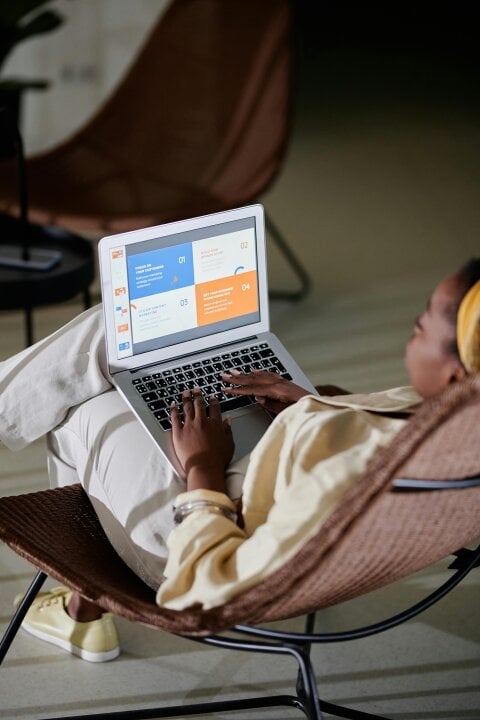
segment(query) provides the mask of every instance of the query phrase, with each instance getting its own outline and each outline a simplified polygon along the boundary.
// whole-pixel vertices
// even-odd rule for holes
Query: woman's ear
[[[464,366],[458,358],[454,358],[451,363],[450,372],[449,384],[463,380],[467,376],[467,372]]]

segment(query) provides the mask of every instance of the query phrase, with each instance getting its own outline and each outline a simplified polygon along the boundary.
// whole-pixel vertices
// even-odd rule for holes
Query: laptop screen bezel
[[[206,351],[222,345],[238,342],[269,330],[269,315],[264,210],[261,204],[253,205],[217,213],[107,236],[100,240],[98,248],[108,364],[110,374],[158,363],[168,362],[180,357]],[[113,299],[110,254],[112,249],[146,240],[166,238],[171,235],[217,225],[244,218],[253,218],[255,225],[259,313],[259,321],[228,330],[224,330],[203,337],[177,343],[161,348],[118,359],[116,349],[115,321]]]

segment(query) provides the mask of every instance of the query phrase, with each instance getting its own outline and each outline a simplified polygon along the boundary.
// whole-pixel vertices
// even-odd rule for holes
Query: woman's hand
[[[191,490],[200,488],[216,490],[221,492],[225,492],[225,470],[233,457],[234,447],[230,419],[222,420],[218,398],[212,398],[209,403],[207,412],[207,406],[199,388],[195,388],[191,391],[187,391],[182,395],[184,417],[182,422],[178,409],[174,403],[171,408],[172,434],[174,449],[187,477],[187,489]]]
[[[245,395],[254,395],[257,402],[273,413],[277,414],[287,407],[293,404],[303,396],[310,394],[310,392],[273,372],[259,370],[244,374],[236,370],[220,375],[224,381],[236,387],[226,385],[224,389],[225,393],[238,396]]]

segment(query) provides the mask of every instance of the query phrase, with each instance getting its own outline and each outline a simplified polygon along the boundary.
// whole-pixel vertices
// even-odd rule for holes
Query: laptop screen
[[[220,332],[245,326],[260,320],[255,217],[247,217],[207,227],[203,227],[161,237],[111,247],[109,257],[111,278],[112,306],[114,317],[117,360]]]

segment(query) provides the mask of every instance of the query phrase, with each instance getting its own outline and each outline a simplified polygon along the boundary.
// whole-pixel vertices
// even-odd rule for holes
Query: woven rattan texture
[[[449,554],[480,535],[480,489],[418,492],[391,491],[391,480],[408,468],[412,476],[421,477],[414,461],[418,452],[419,466],[430,477],[438,472],[443,477],[457,477],[452,448],[460,459],[457,468],[475,475],[480,469],[478,430],[480,423],[480,378],[474,378],[451,387],[441,396],[425,403],[389,446],[375,457],[367,470],[315,536],[285,565],[255,587],[243,593],[225,605],[209,611],[193,608],[180,612],[168,611],[155,605],[154,595],[121,561],[108,543],[81,488],[76,486],[0,500],[0,535],[18,553],[55,578],[116,613],[169,631],[198,634],[220,631],[240,622],[258,622],[294,616],[354,597],[399,579]]]
[[[471,405],[462,408],[462,411],[453,413],[420,445],[412,456],[399,471],[402,477],[443,480],[444,479],[470,477],[479,473],[480,469],[479,461],[480,451],[480,421],[478,405],[478,399],[473,396]],[[461,441],[464,435],[467,442]]]
[[[478,488],[472,490],[427,492],[421,503],[417,491],[402,495],[390,491],[393,478],[405,474],[401,471],[408,459],[414,477],[422,477],[416,470],[414,460],[417,451],[421,450],[423,467],[427,456],[430,437],[435,442],[430,455],[434,471],[441,471],[444,477],[442,446],[437,443],[436,436],[447,419],[457,416],[455,441],[460,458],[473,442],[477,455],[476,473],[480,472],[480,457],[477,440],[480,421],[480,376],[452,386],[439,396],[425,403],[385,450],[375,456],[362,476],[314,537],[290,561],[256,587],[244,593],[217,611],[226,626],[238,623],[245,614],[253,622],[285,618],[348,599],[377,588],[411,573],[441,558],[480,535],[480,492]],[[472,433],[471,438],[461,420],[464,411],[476,407],[477,425],[469,418],[468,427]],[[452,467],[452,479],[457,476]]]
[[[155,608],[155,594],[126,566],[113,549],[103,531],[87,496],[79,484],[66,487],[4,498],[0,498],[0,537],[21,556],[52,577],[106,608],[116,608],[118,613],[134,620],[141,620],[143,606],[150,612]],[[169,612],[162,610],[168,622]]]

